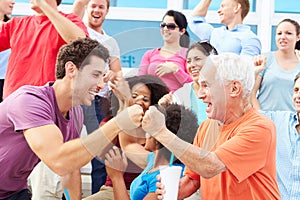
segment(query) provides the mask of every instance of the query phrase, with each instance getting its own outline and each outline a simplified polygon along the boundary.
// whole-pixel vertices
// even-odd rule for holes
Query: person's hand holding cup
[[[179,183],[182,171],[182,167],[181,166],[177,166],[171,165],[173,166],[169,166],[163,165],[165,166],[160,166],[160,176],[157,178],[160,178],[161,181],[157,183],[157,188],[158,188],[156,192],[158,195],[158,199],[171,200],[177,200],[178,194]]]

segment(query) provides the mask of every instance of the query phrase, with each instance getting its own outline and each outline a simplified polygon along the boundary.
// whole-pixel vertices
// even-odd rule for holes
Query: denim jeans
[[[82,106],[84,114],[84,124],[86,128],[88,134],[92,132],[98,128],[100,123],[103,119],[109,115],[110,108],[110,104],[108,99],[99,96],[95,96],[95,100],[93,101],[91,106]],[[99,192],[100,188],[106,181],[106,176],[107,176],[105,167],[104,163],[96,158],[95,158],[91,161],[92,169],[91,175],[92,181],[92,194]]]
[[[31,200],[31,194],[29,190],[27,189],[25,189],[13,195],[8,198],[4,199],[7,200]]]

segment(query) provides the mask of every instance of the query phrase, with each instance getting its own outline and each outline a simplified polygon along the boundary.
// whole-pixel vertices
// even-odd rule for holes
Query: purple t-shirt
[[[0,199],[6,198],[27,187],[27,178],[35,166],[40,160],[34,153],[29,146],[23,134],[22,130],[41,126],[49,124],[56,124],[63,134],[64,142],[79,137],[83,123],[83,114],[80,106],[73,107],[69,112],[69,120],[63,117],[58,107],[53,88],[48,84],[45,86],[23,86],[6,98],[0,105],[0,181]]]

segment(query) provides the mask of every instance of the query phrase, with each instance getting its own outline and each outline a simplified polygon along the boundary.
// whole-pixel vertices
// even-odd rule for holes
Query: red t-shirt
[[[218,139],[215,145],[211,146],[211,149],[226,166],[227,170],[211,178],[207,179],[201,177],[190,169],[186,169],[185,174],[192,179],[196,180],[200,179],[202,200],[251,200],[274,199],[281,199],[277,185],[276,174],[276,163],[275,159],[276,151],[276,134],[275,126],[271,120],[252,109],[245,113],[240,119],[228,125],[223,126]],[[211,120],[206,120],[200,126],[194,141],[194,146],[202,147],[204,139],[207,133]]]
[[[21,86],[26,85],[36,85],[40,86],[45,84],[50,81],[55,81],[55,66],[57,54],[60,47],[66,43],[58,33],[53,25],[47,16],[34,16],[13,17],[11,20],[0,27],[0,51],[11,48],[11,52],[8,64],[5,80],[3,98],[7,97],[11,93]],[[61,12],[60,13],[81,28],[88,35],[87,29],[81,19],[77,15],[71,14],[65,14]]]

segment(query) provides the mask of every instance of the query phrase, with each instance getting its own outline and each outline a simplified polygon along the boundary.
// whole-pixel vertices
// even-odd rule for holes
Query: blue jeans
[[[25,189],[5,199],[6,200],[31,200],[31,194],[29,190],[27,189]]]
[[[99,96],[95,96],[95,100],[93,101],[91,106],[82,106],[82,107],[84,114],[84,124],[86,128],[88,134],[92,132],[98,128],[100,123],[103,119],[109,115],[110,106],[109,101],[105,98]],[[96,158],[95,158],[91,161],[92,169],[91,175],[92,181],[92,194],[99,192],[100,188],[106,181],[106,177],[107,175],[104,163]]]

